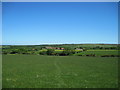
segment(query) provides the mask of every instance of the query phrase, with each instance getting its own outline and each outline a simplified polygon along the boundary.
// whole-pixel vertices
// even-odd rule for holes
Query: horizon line
[[[4,44],[0,45],[0,46],[7,45],[14,45],[18,46],[21,45],[19,46],[28,45],[64,45],[68,44],[66,45],[71,44],[105,44],[109,45],[114,44],[115,45],[120,43],[59,43],[61,44],[58,43],[54,44],[56,43],[51,43],[53,44],[49,43],[47,44]]]

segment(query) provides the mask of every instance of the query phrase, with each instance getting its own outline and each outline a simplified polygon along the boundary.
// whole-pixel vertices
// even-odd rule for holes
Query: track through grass
[[[54,62],[54,64],[56,68],[56,77],[55,75],[56,80],[58,80],[59,81],[57,85],[58,85],[58,88],[65,87],[66,85],[64,81],[61,76],[61,69],[59,65],[58,59],[57,58]]]

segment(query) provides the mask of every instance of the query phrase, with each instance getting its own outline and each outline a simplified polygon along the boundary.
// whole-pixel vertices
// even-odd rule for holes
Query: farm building
[[[74,50],[78,50],[83,51],[83,49],[77,48]]]
[[[64,50],[64,48],[59,47],[61,48],[57,47],[44,47],[47,49],[55,49],[60,50]]]

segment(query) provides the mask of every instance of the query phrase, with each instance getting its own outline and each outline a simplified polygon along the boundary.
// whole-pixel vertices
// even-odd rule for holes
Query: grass
[[[115,58],[109,57],[111,58],[95,57],[89,57],[69,56],[49,56],[31,55],[3,55],[3,88],[115,88],[117,87],[118,75],[117,68],[118,58],[113,57]]]

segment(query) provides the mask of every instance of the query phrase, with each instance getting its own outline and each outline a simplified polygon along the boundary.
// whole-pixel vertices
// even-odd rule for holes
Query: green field
[[[117,88],[118,86],[117,81],[118,83],[118,72],[117,68],[118,58],[116,57],[90,57],[70,56],[49,56],[31,55],[3,55],[3,80],[2,85],[3,83],[3,88]]]

